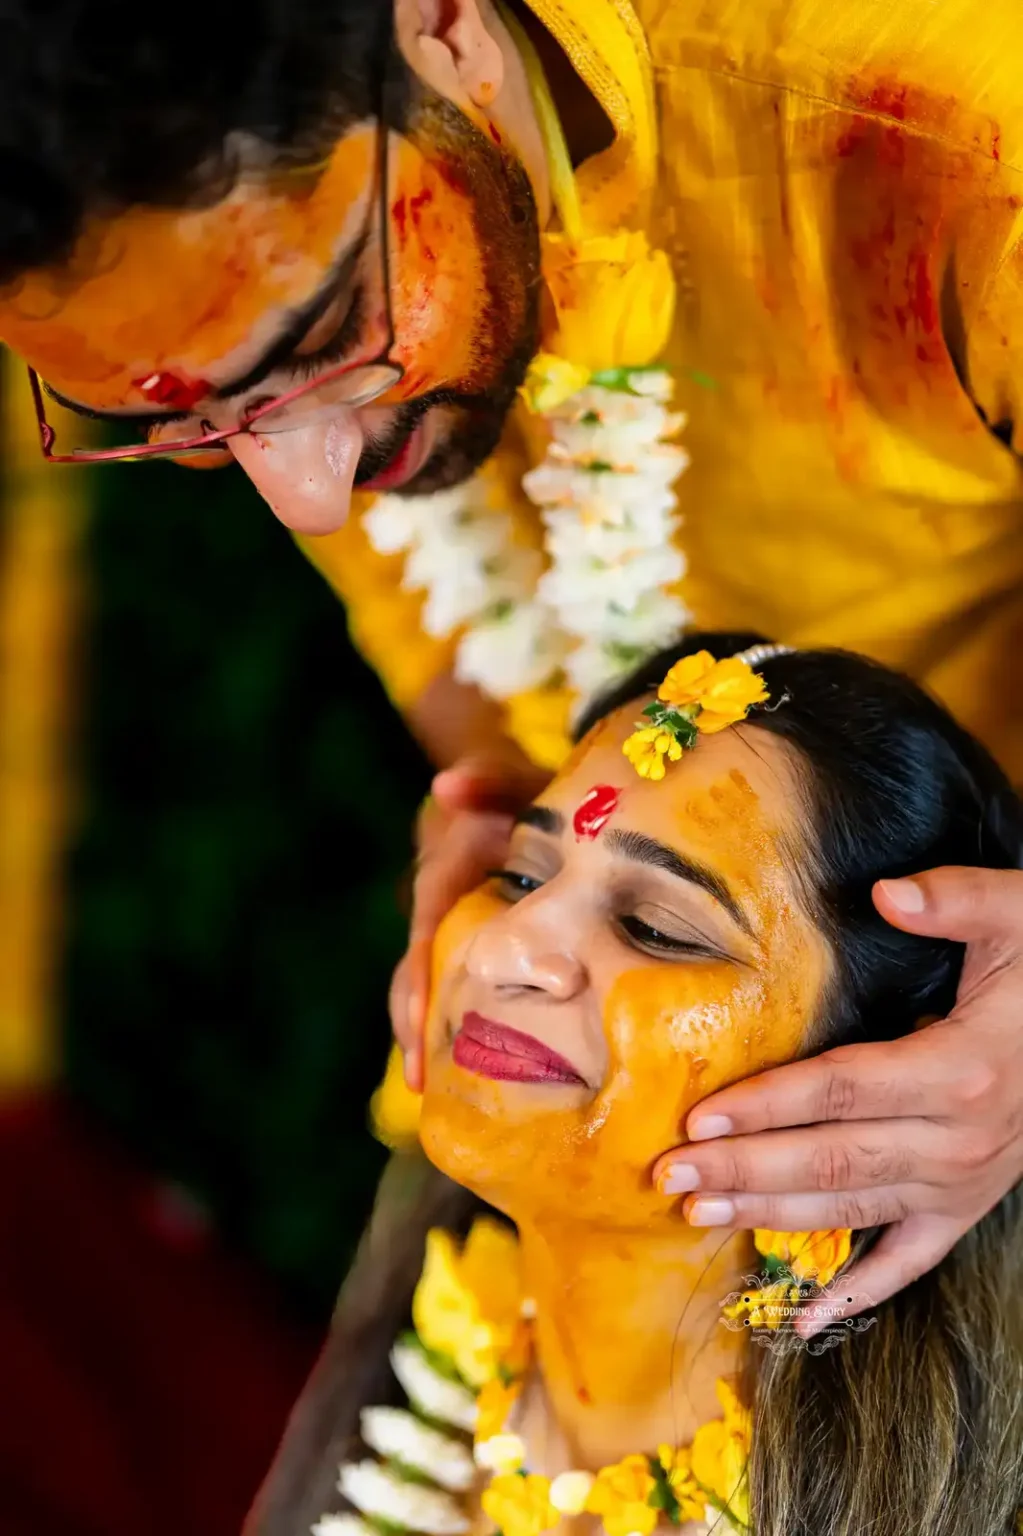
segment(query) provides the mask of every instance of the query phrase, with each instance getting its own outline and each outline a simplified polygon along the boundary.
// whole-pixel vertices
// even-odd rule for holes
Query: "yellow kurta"
[[[932,687],[1023,780],[1023,690],[1013,679],[1014,652],[1023,637],[1023,475],[1012,445],[1023,447],[1018,398],[1023,347],[1023,8],[1003,0],[985,6],[949,0],[635,0],[532,0],[616,124],[617,143],[579,173],[589,225],[645,227],[674,263],[681,296],[668,360],[679,369],[678,403],[690,414],[684,441],[693,461],[679,488],[688,572],[679,590],[701,625],[753,628],[791,644],[846,644],[903,668]],[[421,635],[417,596],[400,590],[401,562],[373,555],[355,518],[341,533],[305,546],[348,603],[356,639],[402,708],[451,660],[451,647]],[[527,749],[543,760],[535,713],[512,710],[509,721]]]

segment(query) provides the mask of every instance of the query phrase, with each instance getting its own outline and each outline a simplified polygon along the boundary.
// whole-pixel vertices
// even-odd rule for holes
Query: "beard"
[[[472,201],[474,228],[482,257],[485,301],[473,341],[474,364],[470,375],[400,405],[387,432],[365,443],[356,477],[357,486],[374,479],[390,465],[418,423],[433,407],[447,406],[454,419],[425,466],[397,493],[406,496],[429,494],[467,480],[497,449],[508,416],[539,343],[541,281],[539,216],[526,169],[515,157],[490,142],[457,108],[440,96],[424,91],[413,115],[408,135],[433,157],[442,159],[449,179],[457,179]]]

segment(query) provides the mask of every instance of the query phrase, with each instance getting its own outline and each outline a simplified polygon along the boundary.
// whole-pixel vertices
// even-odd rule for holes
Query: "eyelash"
[[[287,364],[287,371],[294,380],[303,382],[316,376],[323,366],[342,361],[357,339],[362,326],[364,293],[360,286],[353,295],[351,304],[345,316],[331,337],[313,353],[292,357]]]
[[[683,955],[713,959],[722,959],[721,953],[711,946],[674,938],[661,932],[632,914],[627,914],[616,919],[616,925],[625,942],[631,947],[657,951],[662,954]],[[501,886],[508,902],[517,901],[541,888],[544,882],[536,878],[511,869],[497,869],[488,872],[487,877]]]

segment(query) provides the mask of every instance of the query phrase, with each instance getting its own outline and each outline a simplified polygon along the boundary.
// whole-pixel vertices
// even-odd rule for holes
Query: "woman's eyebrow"
[[[524,825],[533,827],[550,835],[557,836],[564,832],[565,820],[561,813],[549,807],[541,805],[530,805],[518,813],[515,818],[515,825]]]
[[[725,909],[739,927],[752,939],[756,935],[748,916],[724,879],[712,869],[639,832],[626,830],[612,830],[606,834],[605,844],[613,853],[630,861],[659,869],[706,891]]]

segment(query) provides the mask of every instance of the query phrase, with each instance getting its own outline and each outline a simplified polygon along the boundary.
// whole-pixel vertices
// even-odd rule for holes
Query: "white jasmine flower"
[[[486,616],[487,612],[504,603],[522,602],[532,596],[542,565],[538,552],[511,546],[477,558],[449,558],[447,571],[435,579],[429,589],[422,611],[423,626],[429,634],[443,638],[461,625]]]
[[[635,607],[651,590],[676,583],[683,575],[684,565],[681,553],[672,546],[657,550],[640,550],[628,558],[610,564],[594,560],[590,565],[564,569],[554,566],[545,573],[538,585],[538,595],[565,620],[560,610],[571,611],[585,604],[603,610],[613,607],[627,611]]]
[[[474,1445],[475,1462],[481,1467],[500,1475],[504,1475],[516,1472],[524,1465],[526,1454],[526,1447],[522,1437],[513,1433],[500,1433]]]
[[[395,494],[379,496],[362,516],[362,524],[373,548],[380,554],[394,554],[410,548],[420,539],[445,528],[463,512],[469,496],[469,486],[463,485],[423,497],[405,497]]]
[[[644,408],[625,419],[616,420],[606,415],[595,421],[586,416],[576,421],[557,423],[554,433],[554,442],[568,457],[581,461],[598,460],[616,465],[631,466],[641,462],[645,451],[674,436],[683,426],[684,416],[671,414],[658,404],[644,402]]]
[[[427,1475],[442,1487],[454,1492],[464,1492],[474,1483],[476,1474],[472,1455],[462,1442],[424,1424],[414,1414],[402,1409],[390,1407],[368,1407],[361,1412],[361,1429],[363,1440],[380,1456],[397,1461]]]
[[[577,1516],[583,1513],[590,1492],[595,1482],[594,1474],[584,1471],[569,1471],[559,1475],[552,1481],[549,1494],[550,1502],[558,1512],[565,1516]]]
[[[504,699],[544,683],[559,663],[565,648],[564,636],[559,635],[549,613],[538,602],[512,604],[507,611],[473,626],[462,638],[456,655],[455,674],[459,681],[476,684],[495,699]]]
[[[420,1349],[413,1344],[395,1343],[389,1358],[396,1377],[412,1404],[430,1418],[470,1433],[475,1429],[477,1413],[475,1396],[465,1387],[438,1372]]]
[[[372,1526],[358,1516],[350,1513],[324,1515],[318,1522],[311,1527],[311,1536],[377,1536]]]
[[[425,1536],[462,1536],[470,1530],[470,1522],[459,1504],[447,1492],[402,1479],[398,1474],[374,1461],[367,1460],[357,1463],[344,1463],[339,1470],[338,1489],[347,1499],[372,1520],[379,1519],[405,1530],[421,1533]]]

